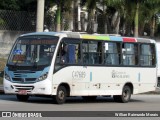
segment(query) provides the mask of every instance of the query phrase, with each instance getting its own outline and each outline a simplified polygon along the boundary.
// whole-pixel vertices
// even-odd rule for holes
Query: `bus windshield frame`
[[[40,35],[36,35],[34,36],[32,35],[28,36],[19,37],[16,41],[12,49],[9,57],[7,63],[7,65],[20,66],[50,66],[55,50],[59,39],[60,38],[56,36]]]

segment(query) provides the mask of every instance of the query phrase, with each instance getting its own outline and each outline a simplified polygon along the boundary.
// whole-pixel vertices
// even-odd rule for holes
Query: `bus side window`
[[[76,52],[75,54],[76,49],[75,45],[71,44],[72,45],[68,45],[67,54],[67,60],[66,58],[67,62],[67,63],[71,64],[75,64],[76,60],[75,58]]]
[[[92,40],[88,41],[86,39],[86,41],[84,40],[82,44],[83,59],[83,63],[86,64],[94,65],[95,64],[102,64],[102,42],[94,41],[90,41]]]
[[[61,58],[62,52],[62,45],[63,47],[62,43],[59,47],[56,58],[56,62],[54,63],[58,64],[61,63],[60,56]]]
[[[143,66],[151,66],[155,65],[155,58],[154,60],[155,56],[154,58],[155,54],[154,46],[153,46],[150,44],[143,44],[141,45],[140,46],[140,65]]]
[[[112,42],[105,42],[104,46],[105,50],[104,48],[105,52],[104,50],[105,56],[105,62],[103,62],[107,65],[119,65],[120,63],[120,49],[119,51],[120,47],[120,44]]]
[[[155,47],[154,45],[151,45],[151,49],[152,57],[152,65],[155,65],[156,63],[156,58],[155,60],[156,56],[155,52],[156,54]]]
[[[88,51],[88,44],[86,43],[82,43],[82,47],[83,57],[83,62],[84,64],[88,64],[88,61],[89,57],[87,53]]]
[[[68,62],[68,57],[67,53],[68,49],[68,45],[67,44],[63,44],[61,47],[61,51],[60,55],[61,53],[60,58],[60,63],[62,63],[63,64]]]
[[[56,63],[63,64],[79,64],[81,61],[80,45],[80,43],[73,43],[73,44],[67,41],[66,43],[64,42],[62,42],[60,46],[57,54]]]
[[[138,44],[130,43],[123,43],[122,51],[123,59],[123,65],[138,65]]]
[[[75,47],[76,48],[75,53],[75,60],[76,64],[80,64],[81,62],[81,55],[80,44],[76,44]]]

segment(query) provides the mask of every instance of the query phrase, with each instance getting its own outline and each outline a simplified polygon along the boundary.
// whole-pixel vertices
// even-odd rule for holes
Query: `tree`
[[[20,8],[20,6],[18,4],[19,0],[1,0],[0,9],[3,10],[19,10]]]
[[[56,17],[56,31],[61,31],[62,21],[62,19],[61,19],[64,12],[67,12],[65,11],[70,12],[71,10],[72,0],[55,0],[52,2],[56,3],[57,7],[56,15],[55,19]]]
[[[140,1],[139,0],[135,0],[135,3],[134,3],[136,7],[135,9],[135,13],[134,24],[134,36],[137,37],[139,36],[138,29],[139,21],[138,23],[139,19],[139,9]]]
[[[146,0],[146,1],[144,5],[148,7],[149,11],[148,9],[148,14],[147,15],[149,19],[150,23],[150,28],[151,32],[150,30],[150,36],[153,37],[154,37],[155,32],[156,28],[156,17],[157,19],[156,13],[157,15],[159,11],[160,13],[160,7],[159,9],[160,3],[160,1],[159,0],[155,0],[149,1],[151,0]]]
[[[57,0],[57,6],[56,19],[56,31],[58,31],[58,33],[61,29],[61,0]]]
[[[84,5],[87,7],[88,15],[88,19],[87,32],[90,33],[94,33],[95,29],[94,26],[96,22],[95,21],[95,14],[97,2],[99,2],[99,0],[81,0],[81,6],[85,6]]]
[[[36,7],[37,3],[36,5],[37,1],[35,0],[1,0],[0,9],[3,10],[8,10],[23,11],[32,11],[32,12],[36,10]]]
[[[105,14],[107,14],[103,16],[105,17],[104,19],[106,19],[106,16],[107,17],[111,16],[111,20],[110,25],[106,25],[109,26],[110,26],[111,31],[109,32],[117,34],[119,33],[120,19],[120,18],[122,14],[121,10],[122,12],[122,1],[120,0],[103,0],[102,5],[103,4],[104,4],[103,2],[105,2],[107,8]],[[108,23],[106,20],[105,24]],[[108,19],[110,18],[107,18]]]

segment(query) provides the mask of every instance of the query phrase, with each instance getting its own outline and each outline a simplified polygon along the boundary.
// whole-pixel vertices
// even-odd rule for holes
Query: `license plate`
[[[25,90],[20,90],[19,89],[18,94],[23,95],[27,95],[27,91]]]

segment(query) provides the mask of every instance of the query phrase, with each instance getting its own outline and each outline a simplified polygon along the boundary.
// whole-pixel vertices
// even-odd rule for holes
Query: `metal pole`
[[[39,32],[43,32],[44,16],[44,4],[45,0],[37,0],[37,14],[36,27],[36,31]]]

